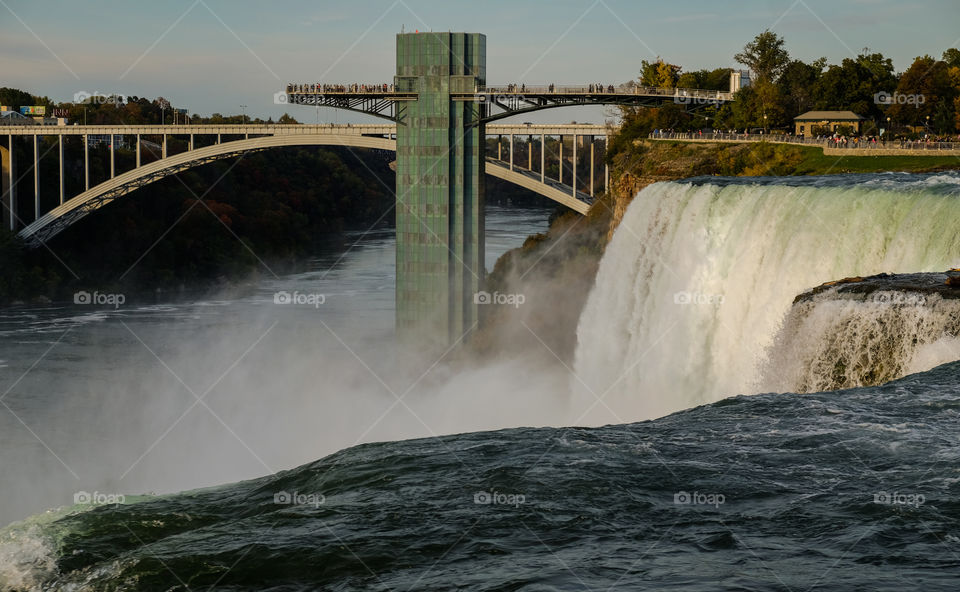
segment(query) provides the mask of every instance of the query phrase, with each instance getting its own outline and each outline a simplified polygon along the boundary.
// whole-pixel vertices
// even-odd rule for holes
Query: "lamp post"
[[[246,122],[245,114],[245,110],[247,107],[247,105],[241,104],[240,106],[242,110],[242,116],[243,124],[247,123]]]
[[[767,134],[769,133],[767,125],[767,120],[768,118],[766,114],[764,114],[764,133]]]

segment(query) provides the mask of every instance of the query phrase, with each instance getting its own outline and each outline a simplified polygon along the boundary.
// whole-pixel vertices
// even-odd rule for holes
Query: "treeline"
[[[927,55],[917,57],[906,71],[897,74],[890,58],[865,48],[856,58],[846,58],[839,64],[828,64],[825,57],[809,63],[791,57],[785,47],[784,38],[765,30],[733,57],[752,72],[751,84],[737,91],[734,102],[720,106],[706,106],[695,114],[687,113],[683,104],[668,104],[658,108],[622,108],[624,127],[618,139],[621,150],[633,139],[656,129],[693,130],[706,128],[783,130],[792,131],[794,117],[809,110],[849,110],[867,118],[862,134],[878,134],[883,127],[886,134],[909,136],[924,135],[955,135],[960,129],[960,50],[952,48],[945,50],[939,60]],[[665,88],[698,88],[710,90],[729,90],[729,69],[705,70],[684,73],[681,66],[661,61],[641,63],[640,84]]]
[[[174,122],[198,124],[247,124],[297,123],[296,119],[286,113],[275,122],[271,119],[251,118],[242,114],[226,115],[215,113],[206,118],[197,114],[180,113],[181,109],[163,97],[152,99],[135,96],[112,95],[77,93],[75,102],[56,102],[45,96],[36,96],[19,89],[0,87],[0,105],[10,106],[16,109],[23,106],[45,106],[48,117],[53,116],[54,110],[60,110],[68,114],[70,123],[94,125],[152,125],[164,123],[170,124]]]

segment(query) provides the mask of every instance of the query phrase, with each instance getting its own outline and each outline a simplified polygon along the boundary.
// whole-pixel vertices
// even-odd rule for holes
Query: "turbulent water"
[[[276,476],[217,488],[80,511],[73,507],[17,525],[0,534],[0,561],[18,582],[74,590],[485,590],[956,590],[960,567],[960,362],[880,387],[805,395],[764,395],[731,399],[650,422],[591,429],[520,429],[359,446]]]
[[[769,357],[764,378],[764,390],[810,392],[884,383],[894,378],[921,371],[960,358],[960,299],[943,299],[939,294],[897,291],[879,291],[864,297],[839,296],[836,288],[831,288],[807,301],[799,302],[791,308]]]
[[[838,298],[831,290],[793,306],[795,296],[828,280],[881,272],[943,271],[960,263],[960,174],[842,176],[813,179],[703,179],[650,186],[637,196],[608,248],[581,321],[576,363],[567,376],[559,363],[549,371],[501,364],[428,380],[436,397],[409,393],[416,418],[447,430],[479,424],[615,425],[600,427],[519,428],[352,446],[297,468],[254,479],[178,494],[113,497],[85,490],[80,500],[0,529],[0,590],[611,590],[955,590],[960,575],[960,362],[951,328],[957,319],[953,305],[933,298],[914,309]],[[406,404],[407,393],[374,406],[358,379],[329,372],[356,364],[349,355],[324,361],[337,347],[301,354],[280,341],[244,378],[271,396],[238,400],[237,416],[269,428],[238,431],[258,451],[264,429],[284,446],[315,438],[303,426],[314,421],[324,432]],[[831,391],[838,361],[859,355],[897,380],[877,386]],[[290,398],[262,371],[282,363],[283,374],[306,373],[320,402]],[[358,313],[344,300],[341,318],[320,316],[348,341]],[[302,347],[296,331],[317,322],[299,315],[294,326],[266,326]],[[189,441],[176,449],[186,467],[209,452]],[[758,392],[777,379],[785,393],[733,396]],[[284,434],[271,412],[293,406],[296,416],[283,416]],[[322,371],[305,372],[296,361],[302,354]],[[0,348],[0,357],[22,367],[25,361]],[[297,456],[263,455],[270,465]],[[245,383],[229,382],[227,392],[252,388]]]

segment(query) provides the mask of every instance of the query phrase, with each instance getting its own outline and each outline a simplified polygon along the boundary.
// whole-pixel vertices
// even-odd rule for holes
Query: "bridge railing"
[[[757,142],[762,141],[806,145],[855,150],[870,150],[903,149],[922,151],[939,151],[960,150],[960,141],[954,142],[914,140],[899,140],[889,141],[852,138],[847,139],[827,137],[809,137],[778,133],[762,134],[712,132],[708,133],[694,132],[667,132],[658,130],[649,135],[649,139],[663,139],[742,142]]]
[[[733,100],[733,93],[715,90],[676,88],[662,88],[634,85],[541,85],[509,84],[477,87],[474,92],[481,94],[521,95],[525,93],[532,95],[557,94],[647,96],[661,96],[674,97],[678,103],[699,100],[707,102]],[[398,93],[402,95],[404,91],[395,90],[394,85],[389,83],[371,84],[354,83],[350,84],[291,83],[286,85],[286,93],[291,94],[318,94],[333,95],[342,94],[347,95],[364,94],[377,95]]]
[[[677,98],[679,103],[684,99],[697,99],[721,101],[732,100],[733,94],[725,91],[679,88],[662,88],[633,85],[536,85],[513,84],[501,86],[487,86],[478,88],[477,93],[500,94],[587,94],[624,95],[628,96],[636,95],[671,96]]]

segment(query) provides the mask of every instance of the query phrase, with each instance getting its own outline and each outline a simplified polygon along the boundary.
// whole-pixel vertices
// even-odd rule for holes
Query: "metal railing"
[[[564,94],[582,94],[640,96],[657,96],[674,97],[677,103],[699,101],[710,103],[733,100],[733,93],[714,90],[674,88],[661,88],[632,85],[538,85],[510,84],[477,87],[473,92],[481,94],[523,95]],[[298,84],[286,84],[286,93],[291,94],[369,94],[400,93],[409,92],[394,88],[393,84],[384,83],[378,84],[368,84],[354,83],[345,85],[333,84]]]
[[[762,141],[855,150],[877,150],[900,149],[926,151],[960,150],[960,140],[953,142],[918,140],[888,140],[856,138],[809,137],[778,133],[761,134],[745,133],[710,132],[674,132],[656,131],[647,136],[651,139],[691,140],[741,142],[757,142]]]

